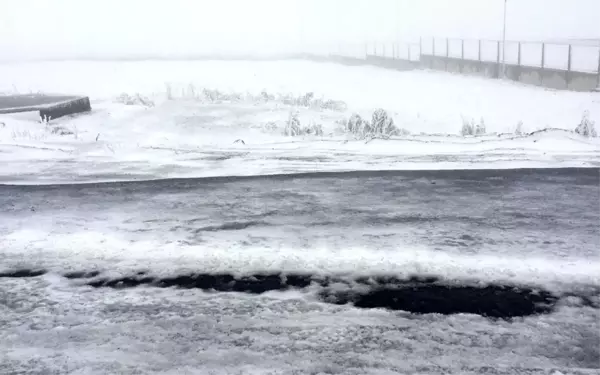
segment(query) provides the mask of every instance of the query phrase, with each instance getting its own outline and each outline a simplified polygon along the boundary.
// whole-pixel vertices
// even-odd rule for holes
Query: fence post
[[[542,51],[541,68],[540,81],[540,85],[543,85],[544,76],[545,58],[545,43],[542,43]]]
[[[434,61],[436,53],[435,44],[435,37],[433,37],[432,40],[432,54],[433,58],[430,59],[430,68],[433,69],[434,67]]]
[[[461,39],[461,57],[460,72],[463,73],[464,71],[465,58],[464,51],[464,39]]]
[[[542,49],[541,64],[541,68],[544,69],[545,65],[545,43],[542,43]]]
[[[568,58],[566,76],[566,87],[568,90],[569,86],[571,77],[572,57],[572,46],[573,45],[569,44],[568,53]]]
[[[481,52],[482,42],[480,38],[478,41],[478,59],[480,63],[482,60],[482,56]]]
[[[500,72],[501,68],[500,63],[500,41],[497,41],[497,58],[496,75],[497,77],[495,78],[500,78],[501,76]]]
[[[598,69],[597,86],[597,87],[600,91],[600,48],[599,46],[598,53],[598,66],[597,71]]]
[[[392,59],[396,59],[396,43],[395,41],[392,45]]]
[[[407,43],[408,60],[409,62],[411,59],[411,47],[410,43]]]
[[[518,49],[517,64],[515,80],[520,81],[522,73],[521,62],[522,56],[521,58],[522,52],[522,44],[520,41],[518,44]]]
[[[446,52],[445,67],[445,71],[448,71],[448,67],[449,51],[449,38],[446,38]]]

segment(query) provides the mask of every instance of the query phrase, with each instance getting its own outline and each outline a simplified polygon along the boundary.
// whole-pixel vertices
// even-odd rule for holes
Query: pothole
[[[413,277],[404,279],[388,276],[359,277],[325,276],[308,274],[260,273],[244,276],[238,276],[226,273],[197,273],[164,277],[153,276],[145,272],[133,273],[129,276],[114,278],[105,277],[98,271],[66,272],[63,276],[78,283],[96,288],[110,288],[117,289],[138,287],[144,285],[160,288],[181,288],[220,292],[235,292],[259,294],[271,291],[312,288],[322,302],[340,305],[351,304],[358,308],[379,308],[405,311],[417,314],[429,314],[434,313],[446,315],[465,313],[503,319],[551,313],[561,299],[573,299],[577,297],[588,306],[598,308],[596,303],[598,291],[593,292],[594,296],[578,296],[571,293],[562,297],[546,290],[525,286],[494,284],[488,283],[484,285],[449,282],[433,277]],[[43,275],[47,271],[22,269],[0,273],[0,278],[14,278],[37,277]]]

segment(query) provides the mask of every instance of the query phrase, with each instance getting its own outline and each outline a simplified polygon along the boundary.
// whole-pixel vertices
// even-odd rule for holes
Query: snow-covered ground
[[[0,181],[17,183],[40,183],[225,175],[241,175],[286,172],[379,169],[503,168],[511,167],[596,166],[600,164],[600,141],[571,133],[587,110],[592,121],[600,119],[600,94],[557,91],[507,82],[428,71],[399,72],[373,67],[348,67],[335,64],[304,61],[205,61],[155,62],[44,62],[0,65],[0,91],[7,94],[36,92],[90,95],[94,112],[73,118],[61,118],[42,125],[35,114],[0,115]],[[369,119],[376,108],[385,108],[403,133],[388,140],[364,140],[347,133],[341,123],[354,112]],[[297,111],[301,125],[321,124],[324,135],[285,136],[284,132],[291,113]],[[345,107],[332,109],[287,104],[287,99],[301,97],[311,91],[315,98],[344,102]],[[463,119],[485,124],[487,136],[465,137],[460,135]],[[149,99],[154,106],[126,105],[118,98],[124,93]],[[208,99],[203,89],[217,90],[231,100]],[[265,101],[260,97],[263,92],[270,96]],[[523,135],[514,134],[519,127]]]
[[[0,373],[106,374],[111,373],[202,374],[595,374],[599,370],[598,175],[594,169],[488,170],[521,167],[600,166],[600,140],[572,133],[585,111],[598,122],[600,114],[600,94],[555,91],[513,83],[434,72],[397,72],[371,67],[353,67],[303,61],[205,62],[61,62],[0,65],[0,92],[84,94],[92,99],[93,113],[43,122],[30,112],[0,116]],[[118,280],[119,276],[172,278],[190,273],[243,275],[304,273],[341,277],[359,291],[358,277],[384,274],[396,277],[434,276],[447,287],[508,285],[507,290],[533,287],[528,299],[550,292],[557,296],[552,311],[506,320],[490,319],[471,312],[446,315],[337,305],[320,297],[323,285],[257,295],[151,287],[116,289],[93,287],[88,278],[67,279],[65,273],[98,271],[90,279]],[[392,116],[400,134],[386,139],[359,139],[341,124],[354,113],[369,119],[376,108],[383,108]],[[488,168],[484,171],[415,171],[239,178],[167,180],[163,178],[358,170]],[[471,300],[485,311],[522,303],[520,297],[500,298],[492,292]],[[283,134],[296,117],[302,126],[321,127],[324,133],[293,136]],[[463,118],[486,126],[486,135],[462,137]],[[68,185],[75,182],[162,179],[158,181]],[[47,270],[43,275],[19,278],[18,269]],[[314,93],[309,105],[289,103]],[[448,297],[435,303],[442,306],[456,300]],[[59,182],[67,185],[22,186]],[[330,289],[347,287],[335,280]]]

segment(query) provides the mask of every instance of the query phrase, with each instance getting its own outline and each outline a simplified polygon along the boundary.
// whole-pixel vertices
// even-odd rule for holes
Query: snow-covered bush
[[[473,120],[469,120],[465,117],[463,115],[462,120],[462,126],[460,134],[463,136],[472,135],[474,134],[474,129],[475,125]]]
[[[294,112],[290,111],[288,119],[284,133],[287,136],[295,136],[300,135],[301,129],[300,120],[299,122],[298,115],[298,111]]]
[[[300,96],[295,96],[291,94],[282,94],[278,95],[277,100],[284,104],[294,106],[309,108],[319,110],[345,111],[347,108],[346,102],[340,101],[330,100],[322,98],[315,98],[313,92],[309,92],[305,94]]]
[[[74,135],[75,133],[74,131],[63,126],[55,126],[50,129],[51,134],[59,135],[63,136],[68,135]]]
[[[387,112],[382,109],[377,109],[373,114],[371,124],[374,135],[393,136],[399,135],[399,130],[395,125],[393,119],[389,117]]]
[[[211,103],[234,102],[263,103],[279,103],[295,107],[300,107],[318,110],[345,111],[347,108],[346,102],[320,98],[316,98],[314,92],[308,92],[302,95],[287,93],[272,94],[265,90],[258,93],[249,93],[223,92],[216,89],[200,88],[191,83],[186,86],[173,85],[168,82],[165,86],[167,100],[181,99],[192,100]],[[124,102],[130,102],[129,98],[136,98],[124,95],[119,99]]]
[[[211,102],[219,102],[230,99],[226,95],[218,90],[204,89],[202,91],[202,95],[201,99]]]
[[[167,100],[173,100],[172,87],[170,83],[166,83],[165,86],[166,92],[166,96]]]
[[[463,116],[462,121],[461,136],[467,136],[482,135],[486,133],[486,126],[483,118],[481,118],[479,123],[476,124],[474,119],[469,120],[469,119]]]
[[[284,135],[289,136],[297,136],[308,135],[323,136],[323,130],[321,124],[311,123],[307,126],[303,126],[298,118],[298,111],[292,111],[289,116],[288,121],[284,130]]]
[[[345,125],[345,130],[350,133],[355,134],[360,133],[362,132],[364,127],[369,125],[364,121],[360,115],[356,114],[352,114],[350,118],[348,120]]]
[[[576,133],[581,135],[585,137],[597,137],[597,133],[595,127],[595,122],[590,119],[589,116],[589,112],[585,111],[582,117],[580,124],[576,127],[575,132]]]
[[[516,127],[514,133],[519,136],[523,134],[523,129],[522,131],[523,123],[524,122],[520,121],[519,122]]]
[[[319,103],[321,108],[324,109],[341,112],[347,110],[347,105],[346,103],[342,101],[328,100],[320,100]]]
[[[321,124],[316,124],[318,123],[311,122],[307,128],[303,129],[304,132],[309,135],[322,136],[324,135],[323,129]]]
[[[392,118],[388,116],[388,113],[382,109],[377,109],[372,115],[371,121],[367,121],[357,114],[353,114],[345,123],[345,131],[352,134],[359,139],[363,139],[382,138],[386,139],[392,136],[407,135],[407,131],[396,127]]]
[[[486,133],[486,126],[483,118],[481,118],[479,123],[476,125],[475,130],[475,135],[482,135]]]
[[[139,93],[132,95],[126,94],[128,93],[124,93],[117,97],[115,102],[127,105],[140,105],[148,107],[153,107],[156,105],[153,101],[146,97],[141,96]]]

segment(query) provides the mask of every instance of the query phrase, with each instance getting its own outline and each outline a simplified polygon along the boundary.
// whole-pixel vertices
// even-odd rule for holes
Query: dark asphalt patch
[[[48,272],[44,270],[42,270],[20,269],[17,270],[1,272],[0,273],[0,278],[26,278],[42,276]]]
[[[312,286],[316,287],[318,297],[324,302],[339,305],[351,304],[358,308],[379,308],[411,312],[415,314],[429,314],[433,313],[447,315],[466,313],[492,318],[505,319],[551,313],[562,297],[545,290],[522,286],[495,284],[478,285],[474,284],[469,285],[452,283],[433,277],[412,277],[404,279],[386,276],[347,278],[339,276],[322,276],[307,274],[286,274],[280,273],[258,274],[239,277],[228,273],[212,274],[201,273],[163,277],[150,276],[145,272],[138,272],[129,276],[114,278],[101,277],[101,271],[77,271],[63,274],[66,279],[83,281],[83,285],[99,288],[123,289],[145,285],[160,288],[198,289],[217,292],[235,292],[259,294],[271,291],[282,291],[294,289],[304,289]],[[47,271],[22,269],[13,271],[0,273],[0,278],[14,278],[35,277],[43,275]],[[564,297],[579,297],[583,301],[590,301],[589,296],[577,296],[570,294]],[[593,302],[584,304],[597,308]]]
[[[475,314],[487,317],[504,319],[542,314],[551,312],[559,298],[546,291],[536,291],[529,288],[516,287],[501,285],[489,285],[482,287],[459,285],[448,285],[407,283],[380,286],[364,292],[326,290],[320,293],[321,298],[327,302],[340,305],[351,303],[356,307],[363,308],[382,308],[407,311],[418,314],[425,314],[434,313],[448,315],[463,313]]]
[[[100,275],[99,271],[76,271],[72,272],[69,272],[64,274],[63,276],[68,279],[76,279],[91,278],[96,277]]]

